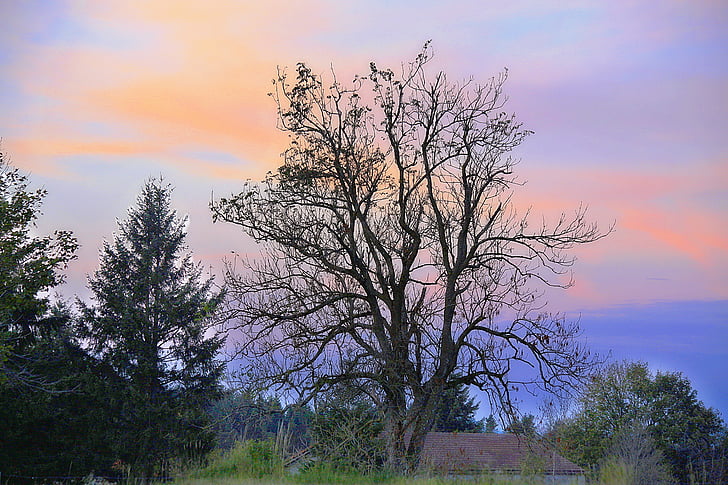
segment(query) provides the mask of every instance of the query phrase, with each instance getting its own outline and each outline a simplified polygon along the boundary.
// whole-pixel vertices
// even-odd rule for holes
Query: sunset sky
[[[180,214],[189,214],[189,245],[197,260],[219,272],[223,256],[256,250],[234,227],[211,223],[208,201],[236,190],[244,179],[259,179],[278,165],[287,139],[275,128],[275,106],[267,95],[277,66],[290,67],[303,60],[320,73],[334,68],[341,82],[366,72],[370,61],[395,68],[415,56],[425,41],[432,38],[435,56],[431,68],[444,70],[452,80],[472,77],[483,82],[508,67],[508,107],[534,133],[518,150],[520,178],[529,182],[516,195],[536,212],[551,215],[587,204],[593,220],[616,229],[611,236],[577,252],[574,288],[549,295],[550,309],[580,320],[591,348],[619,359],[646,360],[654,370],[680,371],[690,378],[706,404],[717,408],[728,418],[728,170],[728,4],[724,1],[515,1],[507,2],[410,0],[342,1],[12,1],[0,1],[0,138],[13,164],[29,174],[34,185],[49,190],[38,232],[71,229],[80,241],[79,257],[69,269],[63,296],[87,298],[86,276],[98,266],[98,248],[115,230],[117,218],[124,218],[146,178],[162,175],[175,186],[174,203]]]

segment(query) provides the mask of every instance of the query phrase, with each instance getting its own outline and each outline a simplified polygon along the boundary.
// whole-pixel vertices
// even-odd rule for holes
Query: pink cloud
[[[323,72],[333,63],[343,82],[374,60],[394,66],[416,53],[424,39],[433,38],[437,56],[432,66],[445,69],[453,80],[470,75],[483,81],[507,64],[512,76],[506,89],[527,126],[538,132],[524,147],[525,161],[518,173],[530,181],[518,201],[550,216],[588,202],[594,218],[605,226],[615,220],[618,231],[608,239],[577,251],[587,269],[573,290],[583,299],[615,299],[640,294],[642,272],[672,264],[676,269],[669,276],[702,281],[689,291],[726,297],[726,262],[725,195],[728,180],[722,131],[728,107],[724,75],[706,68],[707,75],[695,59],[659,58],[667,50],[688,45],[692,38],[708,39],[725,16],[724,2],[662,2],[655,6],[632,1],[597,4],[518,1],[494,7],[471,1],[361,4],[328,1],[298,2],[226,2],[166,1],[144,2],[84,2],[67,2],[72,25],[83,26],[70,40],[48,38],[43,43],[29,40],[43,26],[42,13],[13,9],[14,24],[0,35],[10,48],[13,60],[3,66],[3,75],[20,93],[6,113],[5,146],[19,165],[57,179],[68,178],[73,159],[92,154],[110,164],[122,164],[126,159],[153,160],[149,173],[173,169],[199,179],[257,179],[276,166],[287,139],[275,129],[275,106],[266,95],[277,64],[292,66],[301,58]],[[649,295],[689,293],[682,284],[656,284]],[[206,151],[221,152],[242,163],[223,163],[193,154]],[[617,281],[615,268],[632,264],[634,272],[623,271],[629,281]]]

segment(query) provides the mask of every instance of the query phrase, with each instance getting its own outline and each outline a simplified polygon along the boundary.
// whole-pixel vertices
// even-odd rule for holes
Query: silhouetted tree
[[[6,475],[51,476],[107,471],[111,461],[109,421],[112,415],[115,388],[114,373],[90,356],[82,349],[75,333],[70,308],[60,301],[51,302],[50,291],[65,280],[63,272],[75,257],[76,240],[69,231],[57,231],[51,236],[38,236],[34,234],[36,220],[41,216],[41,205],[47,192],[41,189],[29,190],[29,178],[10,165],[4,154],[0,153],[0,468]]]
[[[178,457],[187,452],[201,452],[212,446],[212,434],[205,429],[204,407],[218,395],[223,364],[216,359],[223,339],[205,335],[214,322],[212,318],[222,294],[212,291],[212,279],[203,280],[201,267],[193,263],[184,241],[186,220],[178,217],[171,207],[171,187],[160,180],[150,180],[145,184],[136,202],[111,242],[105,242],[101,251],[99,268],[88,280],[95,304],[91,306],[82,305],[87,335],[95,353],[112,367],[125,382],[125,397],[117,425],[122,433],[117,447],[120,458],[132,466],[135,471],[149,477],[168,459]]]
[[[475,385],[487,393],[493,405],[513,415],[511,392],[535,385],[557,393],[569,387],[589,369],[592,359],[577,342],[578,326],[541,310],[539,285],[568,286],[571,280],[562,276],[574,261],[566,252],[575,245],[597,240],[604,234],[586,221],[583,209],[561,217],[550,228],[545,222],[530,228],[528,215],[518,217],[511,204],[511,192],[517,184],[511,152],[529,134],[513,116],[503,112],[505,73],[484,85],[449,82],[442,71],[432,76],[426,72],[428,47],[399,75],[371,64],[368,75],[355,78],[351,86],[322,79],[303,63],[297,66],[294,81],[281,71],[274,83],[280,128],[292,137],[281,167],[259,184],[247,183],[241,193],[213,204],[214,218],[237,224],[265,248],[261,260],[240,262],[246,269],[228,267],[230,317],[237,319],[238,351],[250,364],[249,375],[258,382],[285,387],[304,400],[343,381],[366,381],[383,405],[388,462],[394,470],[415,467],[442,392],[463,385]],[[524,360],[537,372],[512,374],[511,370]]]

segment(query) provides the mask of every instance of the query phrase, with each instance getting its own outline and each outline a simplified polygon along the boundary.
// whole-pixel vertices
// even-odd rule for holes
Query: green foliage
[[[95,303],[92,307],[79,302],[83,313],[84,333],[94,353],[122,379],[124,396],[116,423],[118,430],[115,448],[120,459],[132,466],[132,473],[147,476],[165,472],[165,464],[176,458],[194,459],[212,447],[213,435],[206,430],[207,421],[203,408],[219,395],[219,381],[224,366],[215,358],[223,342],[218,336],[208,337],[207,332],[214,323],[214,313],[222,295],[212,291],[212,279],[203,280],[201,267],[193,263],[184,241],[186,220],[178,217],[171,207],[171,187],[160,180],[150,180],[144,186],[127,219],[119,224],[119,232],[111,242],[105,242],[101,251],[100,268],[88,279]]]
[[[497,429],[497,423],[493,415],[491,414],[486,418],[485,423],[485,427],[484,432],[489,433],[495,433]]]
[[[547,459],[544,455],[535,453],[526,453],[521,464],[521,478],[524,482],[524,485],[527,485],[539,483],[543,483],[542,479],[544,475],[548,465]]]
[[[514,418],[507,431],[517,434],[532,436],[536,434],[536,424],[534,415],[530,414],[526,414],[519,418]]]
[[[47,192],[41,189],[28,191],[29,179],[9,165],[3,153],[0,153],[0,384],[12,380],[29,387],[41,387],[48,382],[42,377],[29,372],[28,363],[29,352],[38,339],[49,335],[65,322],[51,314],[48,291],[65,281],[63,273],[69,262],[75,258],[75,252],[78,246],[75,238],[68,231],[57,231],[51,236],[38,237],[32,234],[37,218],[41,215],[40,206]]]
[[[688,474],[684,471],[700,466],[706,461],[711,461],[712,449],[717,446],[718,436],[723,424],[717,412],[711,408],[706,408],[697,397],[697,393],[686,378],[679,374],[671,373],[658,373],[654,378],[652,386],[650,413],[650,430],[657,446],[663,453],[680,480],[688,479]]]
[[[483,420],[475,420],[475,413],[479,407],[474,398],[469,396],[468,388],[464,385],[459,386],[445,390],[442,395],[440,403],[435,412],[433,431],[454,432],[483,432],[484,428],[484,424]]]
[[[276,450],[273,440],[258,441],[254,439],[243,442],[239,442],[228,451],[220,452],[213,456],[207,466],[191,473],[191,478],[249,478],[280,477],[283,473],[282,459]]]
[[[56,231],[52,236],[38,236],[34,234],[36,222],[41,214],[40,208],[46,194],[44,190],[29,190],[29,178],[9,165],[4,155],[0,156],[0,471],[23,475],[64,475],[104,469],[112,462],[109,444],[111,412],[116,384],[112,371],[82,350],[72,328],[72,316],[69,308],[63,303],[52,304],[49,292],[64,281],[63,272],[75,257],[77,242],[69,231]]]
[[[287,443],[285,451],[298,450],[308,446],[310,439],[309,435],[312,412],[306,407],[291,407],[284,409],[278,398],[237,391],[226,391],[221,398],[210,405],[207,410],[216,437],[217,445],[224,449],[230,449],[236,442],[251,440],[281,439]]]
[[[561,440],[566,454],[580,465],[593,466],[601,463],[626,431],[643,428],[671,469],[673,476],[681,482],[687,482],[689,471],[692,467],[704,465],[708,462],[717,463],[715,453],[723,423],[716,411],[703,405],[688,380],[678,373],[658,373],[653,376],[645,363],[624,363],[612,364],[593,379],[586,387],[580,401],[580,408],[576,415],[561,426],[557,435]],[[715,477],[703,483],[713,483]],[[724,473],[716,468],[715,473]]]
[[[364,398],[351,401],[332,399],[318,407],[312,423],[313,454],[339,471],[354,471],[368,474],[381,469],[384,462],[384,444],[382,434],[383,427],[380,416],[375,407]]]

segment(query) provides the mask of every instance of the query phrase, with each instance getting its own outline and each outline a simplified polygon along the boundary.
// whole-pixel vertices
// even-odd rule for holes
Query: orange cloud
[[[275,129],[274,104],[262,93],[258,96],[247,96],[241,91],[245,86],[233,78],[221,79],[214,76],[208,79],[176,79],[172,75],[143,80],[116,88],[90,93],[88,102],[103,110],[116,119],[128,123],[145,135],[153,137],[167,144],[207,144],[219,150],[231,149],[242,150],[246,158],[258,160],[266,165],[274,162],[281,151],[283,138]]]
[[[77,139],[42,137],[35,138],[25,137],[8,137],[3,140],[5,148],[12,158],[15,164],[33,173],[60,178],[67,178],[69,174],[59,165],[58,158],[73,155],[107,155],[111,156],[130,155],[143,153],[146,147],[138,142],[130,142],[109,140],[83,141]]]
[[[279,155],[284,147],[286,137],[275,128],[275,105],[267,95],[277,64],[294,61],[286,51],[297,38],[304,38],[328,22],[326,15],[314,16],[301,23],[300,18],[315,9],[314,5],[231,3],[202,4],[190,1],[160,2],[146,3],[103,3],[74,2],[70,4],[76,22],[110,32],[109,38],[119,45],[59,44],[23,45],[23,61],[9,66],[7,72],[27,94],[53,101],[35,108],[34,122],[16,135],[4,136],[16,139],[14,152],[34,168],[56,176],[64,171],[57,166],[59,156],[78,154],[142,154],[165,159],[181,168],[196,171],[210,164],[179,160],[178,154],[189,146],[204,147],[233,154],[238,158],[254,162],[243,167],[212,166],[214,176],[238,177],[243,173],[256,178],[279,164]],[[108,127],[105,133],[88,133],[100,120]],[[137,141],[133,144],[118,140],[120,135]]]

